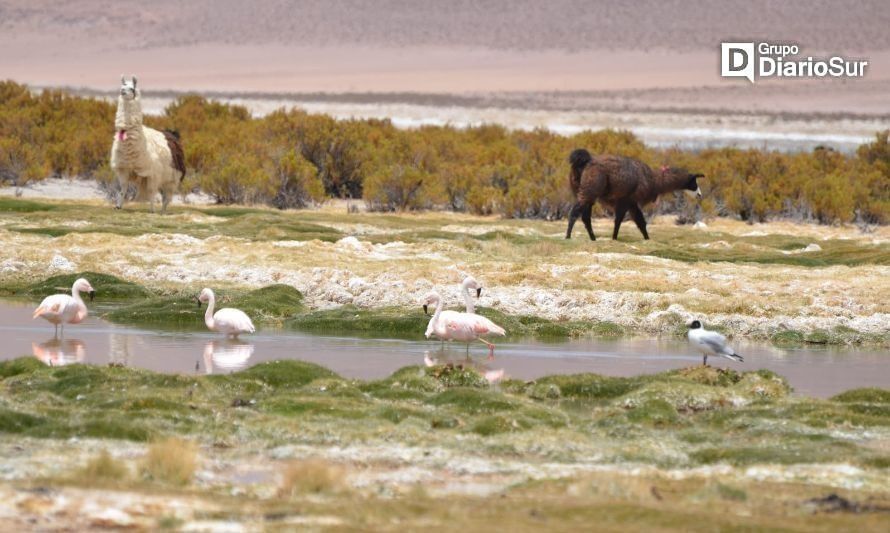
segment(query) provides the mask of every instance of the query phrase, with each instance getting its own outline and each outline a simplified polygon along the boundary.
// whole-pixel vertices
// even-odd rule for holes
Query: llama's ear
[[[124,85],[125,83],[125,78],[123,74],[121,74],[121,85]]]
[[[132,77],[133,85],[134,89],[136,88],[137,84],[137,79],[134,74]]]

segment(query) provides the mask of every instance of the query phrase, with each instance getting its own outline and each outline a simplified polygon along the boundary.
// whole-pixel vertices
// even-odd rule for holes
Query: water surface
[[[32,355],[48,364],[61,365],[77,362],[102,365],[112,363],[170,373],[228,373],[265,361],[281,359],[296,359],[319,364],[349,378],[372,379],[385,377],[403,366],[465,361],[465,348],[461,345],[443,345],[435,341],[357,338],[332,334],[320,335],[278,330],[261,330],[238,341],[227,341],[217,334],[203,331],[179,332],[114,325],[91,315],[82,324],[66,326],[64,339],[53,339],[53,325],[40,319],[30,319],[34,304],[0,300],[0,359]],[[501,375],[521,379],[534,379],[545,375],[590,372],[613,376],[628,376],[651,373],[701,364],[701,357],[682,339],[585,339],[551,343],[529,339],[513,342],[498,342],[494,360],[487,360],[487,349],[481,343],[470,350],[474,365],[493,376]],[[890,387],[890,354],[885,350],[817,347],[783,350],[770,345],[750,342],[736,342],[737,351],[745,356],[745,363],[739,364],[719,358],[709,358],[710,365],[741,370],[769,369],[787,378],[798,394],[827,397],[849,389],[869,386]]]

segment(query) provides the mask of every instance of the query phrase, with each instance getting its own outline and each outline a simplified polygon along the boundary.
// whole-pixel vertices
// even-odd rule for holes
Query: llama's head
[[[669,181],[669,183],[678,184],[683,191],[692,198],[700,200],[702,197],[702,193],[697,181],[698,177],[703,179],[704,175],[699,173],[689,173],[686,169],[675,167],[662,166],[661,171],[661,176]]]
[[[139,94],[137,88],[137,80],[134,75],[128,82],[121,74],[121,83],[120,94],[123,98],[128,100],[132,100],[137,98]]]
[[[687,180],[684,188],[684,192],[691,197],[700,200],[702,197],[702,192],[697,182],[698,177],[703,179],[704,175],[699,173],[695,174],[689,173],[687,176]]]

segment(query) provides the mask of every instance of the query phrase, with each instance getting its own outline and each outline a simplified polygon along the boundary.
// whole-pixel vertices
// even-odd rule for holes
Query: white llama
[[[129,184],[135,185],[137,192],[136,201],[149,201],[153,213],[157,193],[160,192],[162,197],[162,212],[164,212],[185,174],[184,156],[178,133],[168,130],[163,132],[144,126],[139,93],[135,76],[128,82],[122,75],[120,92],[115,120],[115,136],[111,152],[111,169],[115,172],[119,186],[116,197],[115,207],[121,209]]]

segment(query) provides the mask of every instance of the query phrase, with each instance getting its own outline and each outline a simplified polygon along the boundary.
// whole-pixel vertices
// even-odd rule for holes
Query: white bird
[[[454,340],[467,343],[467,354],[469,354],[469,343],[477,340],[487,345],[489,349],[489,358],[493,358],[494,344],[487,341],[481,337],[485,335],[495,335],[504,336],[506,333],[504,329],[486,318],[475,314],[444,310],[442,308],[440,294],[431,291],[424,299],[423,308],[425,313],[428,313],[428,305],[436,305],[436,310],[428,325],[425,334],[426,338],[436,337],[444,341]]]
[[[62,294],[57,294],[46,297],[35,310],[32,318],[41,317],[55,325],[55,335],[58,336],[60,324],[64,335],[64,323],[75,324],[82,322],[88,316],[88,310],[80,295],[81,291],[89,293],[91,302],[96,292],[85,278],[78,278],[72,286],[72,295]]]
[[[201,303],[209,303],[205,315],[205,323],[210,330],[219,332],[231,337],[236,338],[243,333],[255,333],[255,328],[250,318],[241,310],[230,308],[224,308],[214,313],[215,301],[215,296],[212,290],[208,288],[204,288],[198,298],[198,305],[200,308]]]
[[[475,306],[470,291],[475,289],[477,298],[481,297],[482,290],[482,286],[478,283],[476,279],[471,276],[467,276],[461,284],[461,294],[464,299],[467,313],[475,313]]]
[[[699,320],[693,320],[689,326],[688,338],[691,344],[704,354],[703,365],[707,365],[707,359],[709,355],[720,356],[739,362],[744,361],[742,356],[735,353],[733,349],[727,345],[727,340],[722,334],[712,331],[705,330]]]

